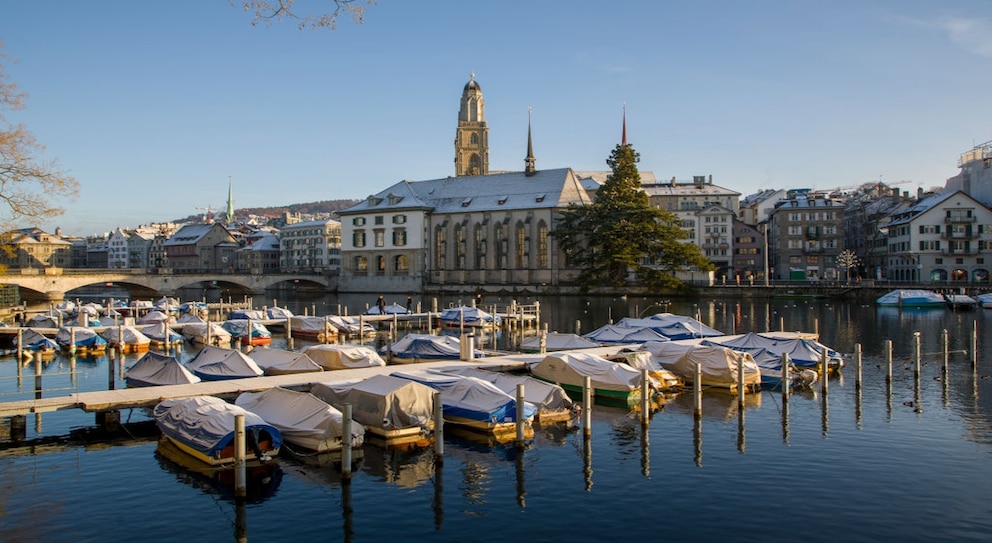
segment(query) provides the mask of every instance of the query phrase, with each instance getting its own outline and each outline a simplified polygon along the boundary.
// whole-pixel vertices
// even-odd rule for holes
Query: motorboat
[[[194,357],[186,362],[186,367],[203,380],[211,381],[258,377],[263,375],[263,371],[248,355],[236,350],[210,346],[204,346]]]
[[[341,411],[308,392],[300,392],[280,387],[274,387],[260,392],[246,392],[239,395],[235,402],[236,405],[258,415],[264,420],[279,430],[285,442],[307,450],[322,453],[342,450],[346,438],[352,447],[361,447],[364,442],[365,431],[363,426],[356,422],[352,422],[349,437],[343,434],[343,416]]]
[[[124,371],[124,379],[129,387],[154,386],[185,384],[198,383],[202,380],[181,364],[175,357],[149,351]]]
[[[389,445],[414,442],[426,439],[434,429],[434,389],[419,382],[388,375],[376,375],[365,379],[355,381],[316,383],[310,389],[311,394],[341,410],[347,404],[352,405],[352,417],[364,426],[367,433],[383,440]]]
[[[562,351],[547,354],[544,358],[530,367],[531,373],[539,379],[560,385],[574,399],[582,399],[586,376],[588,377],[594,398],[600,403],[624,406],[631,406],[640,402],[643,386],[641,372],[629,366],[611,361],[593,353],[578,351]],[[656,391],[659,387],[657,381],[649,375],[650,388]]]
[[[371,347],[355,345],[320,344],[307,346],[302,352],[315,362],[319,367],[328,370],[334,370],[382,366],[386,366],[386,361]]]
[[[243,408],[212,396],[197,396],[184,398],[164,400],[154,407],[153,414],[157,425],[165,438],[186,454],[210,465],[229,465],[235,462],[235,422],[238,415],[244,416],[246,444],[246,460],[265,461],[278,454],[283,440],[281,433],[276,427],[266,422],[262,417]]]
[[[439,319],[442,325],[450,327],[477,327],[496,326],[502,323],[502,319],[500,316],[488,313],[476,307],[461,306],[444,309],[441,313]]]
[[[280,375],[296,373],[319,372],[324,370],[308,354],[301,352],[267,348],[254,349],[249,356],[263,371],[265,375]]]
[[[876,304],[880,306],[889,306],[913,308],[927,308],[946,307],[947,303],[943,296],[933,291],[922,289],[897,289],[887,293],[876,299]]]

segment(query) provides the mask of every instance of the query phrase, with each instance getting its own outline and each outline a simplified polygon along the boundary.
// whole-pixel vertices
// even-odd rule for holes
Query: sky
[[[54,161],[80,183],[80,193],[58,218],[32,226],[79,236],[175,219],[226,207],[229,182],[233,187],[235,207],[275,206],[322,200],[362,199],[399,181],[433,179],[454,175],[454,140],[461,91],[472,73],[483,90],[490,140],[490,170],[523,170],[529,111],[537,169],[607,170],[606,160],[619,141],[625,110],[628,141],[640,155],[639,169],[661,180],[711,176],[714,184],[746,195],[765,189],[847,187],[880,180],[906,191],[939,186],[958,173],[959,154],[992,139],[989,92],[992,87],[992,20],[986,0],[781,0],[617,1],[569,0],[474,2],[459,0],[377,0],[360,24],[344,18],[335,30],[300,30],[291,22],[252,26],[250,15],[225,0],[173,0],[169,2],[35,0],[4,2],[0,31],[6,77],[28,95],[24,110],[3,113],[8,121],[25,125],[46,148],[41,159]],[[297,0],[301,10],[326,2]]]

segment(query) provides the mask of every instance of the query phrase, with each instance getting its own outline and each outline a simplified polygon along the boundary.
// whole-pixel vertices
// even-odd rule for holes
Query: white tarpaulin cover
[[[390,346],[391,355],[395,358],[412,359],[459,359],[461,355],[461,343],[459,338],[448,336],[437,336],[425,334],[408,334]]]
[[[277,375],[294,373],[315,372],[324,371],[311,357],[304,353],[279,349],[263,348],[253,349],[249,357],[263,370],[266,375]]]
[[[309,346],[302,351],[311,358],[316,364],[325,369],[332,370],[381,366],[385,367],[386,363],[378,353],[370,347],[355,345],[322,344]]]
[[[592,353],[564,351],[550,354],[530,368],[534,375],[551,382],[578,387],[584,386],[584,378],[588,375],[592,387],[596,389],[619,391],[629,391],[641,389],[641,373],[626,365],[612,362]]]
[[[209,323],[190,323],[184,324],[181,330],[183,336],[191,341],[203,344],[206,342],[208,324],[209,326],[211,339],[211,344],[229,344],[232,338],[231,334],[219,324],[213,322]]]
[[[196,383],[202,380],[182,366],[176,358],[153,352],[148,352],[125,371],[124,378],[129,386],[152,386]]]
[[[290,317],[290,323],[292,334],[309,335],[328,334],[332,336],[337,334],[338,330],[328,318],[316,316],[297,316]]]
[[[219,380],[244,378],[261,376],[264,372],[251,358],[237,350],[227,349],[208,345],[203,347],[192,359],[186,362],[186,366],[198,376],[205,380]]]
[[[221,450],[234,441],[235,416],[239,414],[244,415],[246,431],[253,432],[263,429],[269,433],[273,442],[273,449],[279,448],[283,440],[277,428],[267,423],[261,416],[212,396],[199,396],[186,398],[164,400],[155,407],[153,412],[157,425],[162,432],[174,439],[212,457],[218,456]]]
[[[744,364],[744,384],[749,385],[760,385],[761,381],[760,370],[750,354],[733,350],[725,347],[706,345],[694,345],[673,363],[663,360],[662,365],[688,382],[693,382],[695,378],[695,368],[698,363],[701,369],[701,381],[703,385],[724,388],[736,388],[738,381],[738,364]]]
[[[381,428],[386,431],[416,427],[429,428],[432,421],[434,405],[433,395],[436,390],[418,382],[386,375],[376,375],[360,381],[337,383],[316,383],[311,389],[311,393],[322,400],[341,409],[346,404],[351,404],[353,419],[368,427]]]
[[[551,332],[546,334],[545,351],[556,351],[598,347],[602,346],[601,344],[576,334]],[[521,350],[535,352],[539,352],[541,339],[540,336],[529,336],[521,341]]]
[[[525,375],[515,375],[507,373],[469,367],[450,370],[450,373],[482,379],[491,383],[511,396],[516,397],[517,385],[524,385],[524,400],[535,405],[540,409],[553,411],[571,410],[574,403],[560,386]]]
[[[341,411],[307,392],[299,392],[279,387],[274,387],[258,393],[247,392],[240,395],[235,404],[258,415],[268,423],[278,428],[286,441],[314,450],[323,450],[336,449],[341,447],[343,417]],[[361,446],[364,442],[364,428],[359,424],[351,424],[352,446]]]
[[[141,345],[150,345],[151,339],[135,327],[131,326],[112,326],[105,329],[101,334],[110,344]]]
[[[740,336],[713,342],[719,345],[741,350],[747,349],[762,348],[779,357],[784,353],[788,353],[791,364],[801,367],[815,367],[822,362],[823,350],[827,350],[828,366],[838,366],[843,365],[843,360],[841,355],[814,340],[801,338],[786,338],[755,333],[748,333]]]
[[[664,341],[669,339],[658,332],[650,328],[622,326],[609,324],[601,327],[582,336],[588,339],[603,344],[641,343],[649,341]]]

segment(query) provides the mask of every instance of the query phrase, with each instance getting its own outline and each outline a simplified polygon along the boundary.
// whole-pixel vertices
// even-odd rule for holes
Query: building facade
[[[838,255],[845,249],[843,232],[844,210],[842,203],[804,190],[790,192],[789,198],[779,203],[769,218],[768,229],[769,243],[773,248],[770,252],[771,279],[775,280],[794,281],[836,281],[842,279],[841,268],[837,262]]]
[[[455,139],[455,176],[468,176],[485,175],[489,173],[489,159],[488,126],[485,120],[485,106],[481,88],[472,75],[469,82],[465,85],[462,93]]]
[[[282,271],[313,271],[335,273],[339,272],[341,265],[342,230],[340,221],[330,219],[288,224],[282,227],[279,234],[280,244],[280,259],[279,266]]]

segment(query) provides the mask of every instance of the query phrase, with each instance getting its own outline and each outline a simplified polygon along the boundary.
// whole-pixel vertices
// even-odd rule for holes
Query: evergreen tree
[[[584,292],[597,287],[626,287],[636,282],[650,289],[677,288],[684,286],[675,273],[693,267],[708,271],[714,268],[696,245],[684,242],[686,235],[675,215],[667,211],[651,207],[647,194],[641,190],[640,176],[636,164],[641,159],[631,145],[625,143],[616,146],[607,161],[612,171],[598,191],[592,205],[573,205],[562,213],[554,233],[570,260],[570,264],[581,269],[577,282]]]

